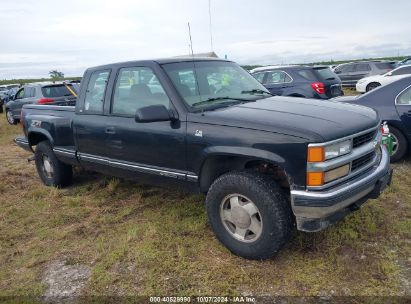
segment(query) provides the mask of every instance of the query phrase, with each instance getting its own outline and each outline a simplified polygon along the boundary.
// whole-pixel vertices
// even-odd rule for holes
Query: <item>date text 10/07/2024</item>
[[[232,297],[222,296],[199,296],[195,297],[173,296],[168,297],[168,296],[153,296],[149,298],[149,302],[152,303],[255,303],[257,300],[253,297],[245,296],[236,296]]]

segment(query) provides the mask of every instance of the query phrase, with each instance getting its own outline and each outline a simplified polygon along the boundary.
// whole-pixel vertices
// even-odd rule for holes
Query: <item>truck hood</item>
[[[320,142],[333,140],[359,132],[377,126],[379,119],[377,112],[372,109],[363,106],[347,104],[335,101],[310,99],[291,97],[274,96],[269,98],[258,100],[257,101],[201,113],[191,113],[187,116],[189,122],[224,125],[233,127],[246,128],[278,133],[304,138],[312,142]]]

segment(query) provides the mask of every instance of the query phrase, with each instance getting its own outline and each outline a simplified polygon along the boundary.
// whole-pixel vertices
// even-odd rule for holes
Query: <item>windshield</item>
[[[242,68],[235,63],[222,61],[190,61],[162,65],[162,66],[183,98],[187,105],[194,109],[201,109],[215,106],[227,105],[245,102],[253,101],[271,96],[271,95],[258,81]]]

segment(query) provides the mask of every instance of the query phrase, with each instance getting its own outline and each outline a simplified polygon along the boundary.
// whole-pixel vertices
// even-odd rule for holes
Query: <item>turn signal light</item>
[[[324,183],[324,172],[308,172],[307,175],[307,186],[322,186]]]
[[[308,154],[307,156],[308,162],[321,162],[325,160],[325,158],[324,147],[308,147]]]

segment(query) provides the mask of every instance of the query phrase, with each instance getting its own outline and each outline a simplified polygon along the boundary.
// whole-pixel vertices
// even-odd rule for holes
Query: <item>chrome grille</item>
[[[374,159],[375,154],[374,150],[373,152],[367,154],[352,161],[351,170],[351,172],[353,172],[361,168],[369,163]]]
[[[369,132],[353,138],[353,148],[357,148],[367,143],[372,141],[374,138],[376,133],[375,129],[374,131]]]

